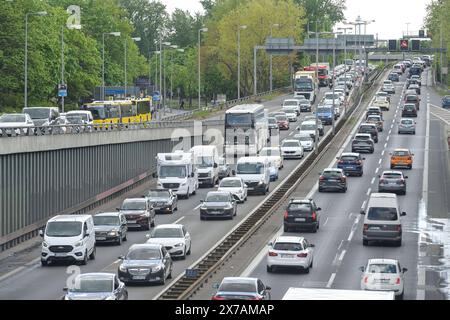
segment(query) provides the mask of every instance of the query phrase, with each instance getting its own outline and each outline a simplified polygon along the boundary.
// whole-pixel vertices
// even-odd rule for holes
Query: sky
[[[417,31],[421,29],[426,12],[425,7],[432,0],[346,0],[347,8],[345,14],[347,21],[355,21],[359,14],[363,20],[375,20],[375,23],[367,26],[367,33],[376,35],[378,33],[379,38],[384,40],[400,38],[404,31],[406,34],[407,28],[406,23],[410,23],[408,27],[409,31]],[[168,11],[171,12],[176,8],[188,10],[192,13],[199,11],[204,12],[199,0],[161,0],[167,7]]]

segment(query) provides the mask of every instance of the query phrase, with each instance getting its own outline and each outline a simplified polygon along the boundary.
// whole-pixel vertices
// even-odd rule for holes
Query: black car
[[[155,211],[151,204],[147,198],[130,198],[123,201],[121,208],[117,208],[117,210],[124,214],[127,220],[128,228],[138,228],[144,230],[150,230],[151,227],[155,226]]]
[[[362,123],[359,128],[358,133],[367,133],[371,134],[372,138],[375,143],[378,143],[378,130],[376,125],[372,123]]]
[[[119,279],[127,284],[130,283],[158,283],[164,285],[167,279],[171,279],[173,265],[172,258],[163,245],[159,244],[135,244],[130,247],[126,256],[120,256],[119,258],[122,262],[118,269],[118,273]]]
[[[417,110],[415,105],[413,104],[405,104],[402,109],[402,117],[417,117]]]
[[[229,192],[212,191],[207,194],[205,201],[201,200],[200,213],[200,219],[204,220],[207,218],[221,218],[225,217],[231,219],[237,215],[237,201],[236,196],[234,196]]]
[[[155,213],[168,213],[172,214],[178,210],[178,198],[176,194],[172,190],[168,189],[151,189],[145,197],[149,200],[155,211]]]
[[[337,167],[338,168],[343,170],[346,176],[354,175],[358,176],[362,176],[364,171],[364,165],[363,160],[366,160],[358,153],[344,153],[339,157],[337,157],[338,162]]]
[[[347,189],[347,179],[342,169],[332,168],[328,168],[323,171],[320,175],[319,180],[319,186],[318,191],[321,192],[328,190],[338,191],[346,193]]]
[[[399,82],[400,80],[399,74],[397,73],[390,73],[388,77],[388,80],[390,80],[394,82]]]
[[[293,229],[306,229],[310,230],[315,233],[319,230],[320,220],[320,216],[319,212],[321,210],[312,199],[291,199],[288,205],[284,214],[284,232],[288,232]]]
[[[128,300],[128,292],[124,283],[118,279],[118,276],[112,273],[85,273],[77,275],[73,282],[73,286],[64,288],[67,293],[62,300]]]
[[[450,108],[450,96],[445,96],[444,98],[443,96],[442,103],[442,108]]]
[[[96,243],[116,243],[117,245],[121,245],[123,241],[127,241],[127,232],[128,230],[127,221],[123,213],[117,212],[113,212],[111,213],[99,213],[93,216],[93,220],[94,224],[95,236]]]
[[[406,193],[406,180],[408,177],[403,175],[402,171],[384,171],[382,175],[379,176],[378,193],[393,193],[405,195]]]
[[[352,142],[352,152],[363,152],[374,153],[374,142],[371,135],[369,134],[356,134]]]

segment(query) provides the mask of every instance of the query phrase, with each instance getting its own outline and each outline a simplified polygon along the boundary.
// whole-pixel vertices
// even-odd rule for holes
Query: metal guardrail
[[[318,146],[318,154],[311,152],[302,163],[297,166],[294,170],[247,218],[242,221],[221,240],[219,244],[212,248],[191,268],[199,270],[195,277],[187,277],[182,275],[171,285],[160,294],[157,299],[181,300],[190,298],[207,280],[212,273],[219,269],[222,264],[241,246],[247,241],[250,237],[285,200],[289,197],[292,192],[310,172],[313,168],[315,163],[321,158],[330,146],[334,138],[330,131]],[[370,87],[364,88],[361,81],[359,88],[354,94],[352,106],[346,110],[346,112],[336,126],[336,134],[338,133],[356,109],[364,94]],[[376,69],[371,73],[370,78],[376,80],[380,75],[383,70]]]

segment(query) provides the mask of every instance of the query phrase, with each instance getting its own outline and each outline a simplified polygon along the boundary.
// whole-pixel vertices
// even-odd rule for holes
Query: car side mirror
[[[408,179],[408,176],[404,176],[404,179]]]
[[[233,194],[233,197],[235,201],[240,201],[240,199],[237,195]]]
[[[365,211],[363,210],[361,210],[360,213],[361,215],[365,215]]]
[[[86,238],[87,236],[88,238],[90,234],[89,233],[85,233],[84,237]]]
[[[406,212],[402,212],[401,215],[402,216],[406,216]]]
[[[402,272],[404,273],[408,271],[408,269],[406,268],[402,268]]]
[[[119,260],[123,260],[126,258],[123,256],[119,256],[118,258]]]
[[[362,266],[358,268],[360,271],[364,272],[365,268],[366,267]]]
[[[309,244],[309,247],[314,248],[315,248],[315,244]]]
[[[63,290],[63,291],[67,292],[68,291],[68,287],[64,287]]]
[[[232,175],[236,175],[236,171],[234,170],[232,170]]]
[[[192,171],[190,176],[193,177],[191,178],[195,177],[195,173],[193,172]]]
[[[267,286],[266,286],[265,290],[268,291],[272,290],[271,289],[271,287]]]
[[[146,234],[145,236],[148,240],[150,238],[150,234]]]
[[[273,242],[269,242],[268,245],[269,247],[273,247]]]
[[[39,230],[39,236],[44,237],[44,231],[43,230]]]
[[[158,178],[158,177],[157,173],[153,173],[152,176],[154,178]]]
[[[244,188],[248,188],[248,185],[246,184],[244,184]]]
[[[319,207],[315,210],[320,211],[323,209],[320,207]]]
[[[116,208],[116,211],[121,211],[121,208]]]
[[[204,203],[205,201],[204,200],[200,200],[200,203]]]

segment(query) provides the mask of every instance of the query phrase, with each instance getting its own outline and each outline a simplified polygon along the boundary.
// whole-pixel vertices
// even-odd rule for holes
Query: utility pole
[[[270,54],[270,88],[269,88],[271,92],[273,89],[273,56],[274,55]],[[277,24],[272,24],[270,30],[270,36],[272,40],[273,34],[273,27],[278,27],[281,25]],[[309,28],[309,23],[308,25],[308,30]]]
[[[237,74],[238,72],[237,90],[238,95],[237,96],[239,100],[240,98],[240,30],[244,30],[248,27],[245,25],[241,25],[243,26],[238,26],[237,34],[237,38],[238,44],[237,43],[238,65],[238,69]]]
[[[64,77],[65,70],[64,51],[64,26],[62,26],[61,31],[61,85],[64,85],[65,80]],[[65,104],[65,98],[63,95],[61,98],[61,112],[64,113]]]

